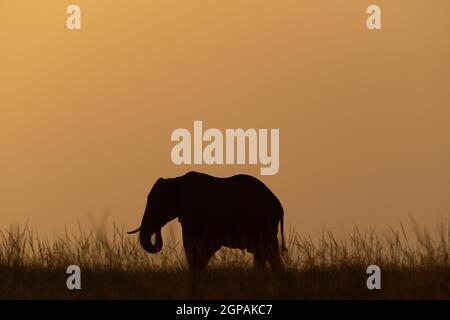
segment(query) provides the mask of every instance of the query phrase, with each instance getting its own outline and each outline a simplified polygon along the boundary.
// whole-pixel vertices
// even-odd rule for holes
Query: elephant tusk
[[[135,230],[127,232],[127,234],[133,234],[138,232],[139,230],[140,232],[141,227],[140,227]]]

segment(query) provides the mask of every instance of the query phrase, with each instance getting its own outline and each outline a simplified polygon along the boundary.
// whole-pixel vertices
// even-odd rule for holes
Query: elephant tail
[[[282,244],[281,248],[282,252],[287,252],[288,250],[286,246],[285,247],[284,232],[284,212],[282,212],[280,219],[281,236]]]

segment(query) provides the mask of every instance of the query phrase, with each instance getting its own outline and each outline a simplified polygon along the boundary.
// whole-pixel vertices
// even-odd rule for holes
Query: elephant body
[[[149,195],[146,210],[139,231],[142,246],[148,251],[154,253],[160,250],[162,246],[161,229],[166,223],[177,217],[182,227],[183,243],[189,267],[193,271],[205,269],[213,254],[223,246],[231,248],[245,249],[249,252],[254,254],[255,267],[263,267],[268,261],[273,269],[281,269],[281,263],[277,235],[279,222],[281,222],[282,245],[284,249],[283,224],[283,209],[279,200],[260,180],[248,175],[237,175],[225,178],[220,178],[197,172],[190,172],[180,177],[165,179],[160,178],[153,187]],[[151,244],[150,237],[156,232],[156,245]]]

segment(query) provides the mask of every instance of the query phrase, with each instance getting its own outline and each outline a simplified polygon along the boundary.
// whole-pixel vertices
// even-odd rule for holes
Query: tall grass
[[[41,237],[28,226],[12,226],[4,230],[0,230],[0,267],[13,268],[19,267],[28,268],[38,267],[52,270],[76,264],[85,269],[96,270],[135,272],[153,270],[179,270],[187,268],[181,241],[177,240],[173,229],[166,235],[163,250],[155,255],[151,255],[142,250],[136,236],[127,235],[124,229],[113,224],[111,232],[107,233],[101,230],[85,232],[80,226],[78,232],[70,233],[66,230],[63,236],[51,240],[46,237]],[[391,229],[386,232],[377,232],[372,228],[362,231],[356,226],[346,235],[337,238],[332,232],[324,230],[319,238],[313,239],[309,236],[300,234],[291,229],[288,231],[287,238],[288,253],[283,256],[284,264],[287,269],[303,270],[332,267],[336,269],[365,266],[376,264],[394,268],[450,267],[450,224],[441,223],[434,234],[413,221],[410,228],[414,237],[408,237],[403,224],[397,230]],[[210,268],[237,267],[250,267],[252,263],[252,256],[241,250],[221,249],[210,262]]]

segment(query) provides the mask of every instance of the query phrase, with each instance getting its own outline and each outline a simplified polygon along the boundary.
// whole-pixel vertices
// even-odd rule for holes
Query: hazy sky
[[[220,176],[245,173],[258,176],[278,195],[285,209],[287,223],[302,232],[316,232],[324,226],[337,230],[348,230],[355,224],[380,226],[395,225],[410,213],[420,221],[431,224],[450,215],[450,28],[448,0],[421,1],[413,0],[377,1],[382,10],[382,31],[369,31],[366,27],[366,9],[373,1],[277,0],[216,1],[120,0],[112,1],[0,0],[0,228],[29,219],[29,224],[40,232],[57,233],[67,225],[99,220],[103,212],[109,211],[109,219],[130,228],[138,227],[149,191],[156,178],[178,176],[192,169]],[[170,160],[171,132],[177,128],[192,128],[194,120],[202,120],[205,128],[280,128],[280,170],[276,176],[259,176],[259,166],[174,166]],[[82,31],[66,30],[66,8],[71,2],[80,5],[82,10]]]

